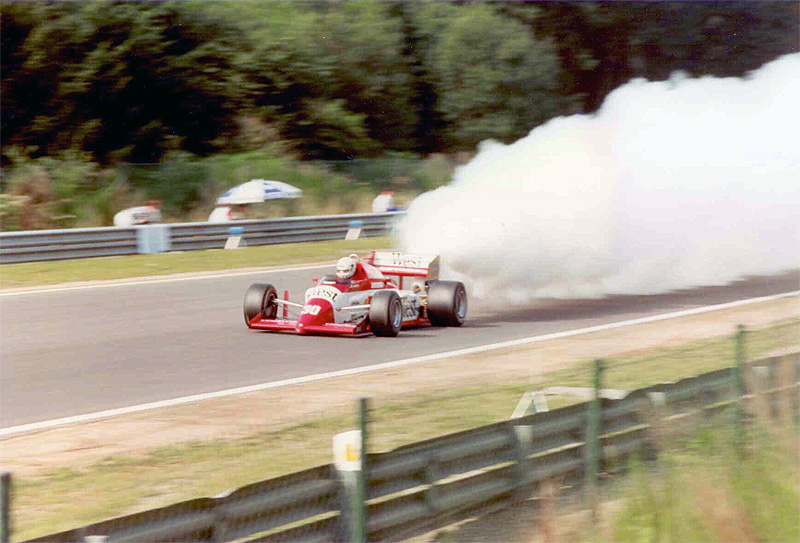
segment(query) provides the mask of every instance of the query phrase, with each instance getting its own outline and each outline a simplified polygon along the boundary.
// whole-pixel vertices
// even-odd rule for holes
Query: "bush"
[[[390,186],[398,190],[398,197],[409,201],[421,192],[433,189],[450,181],[456,162],[446,155],[434,155],[423,160],[411,153],[391,153],[379,158],[342,161],[301,162],[293,159],[273,145],[255,151],[200,159],[182,156],[157,164],[121,164],[115,169],[102,170],[85,156],[78,154],[32,160],[16,157],[3,180],[5,193],[0,204],[0,218],[3,230],[104,226],[111,225],[114,214],[122,209],[141,204],[149,198],[160,198],[165,218],[183,221],[205,221],[216,200],[226,189],[256,178],[281,180],[304,190],[303,198],[295,200],[280,200],[252,207],[249,216],[253,218],[369,212],[371,199],[383,188]]]
[[[428,191],[444,185],[451,181],[455,170],[455,164],[445,155],[439,154],[435,154],[426,158],[419,164],[413,177],[414,181],[413,185],[416,190],[423,191]]]
[[[168,215],[182,215],[191,211],[208,191],[212,182],[211,173],[205,163],[186,160],[174,160],[156,164],[121,164],[118,168],[120,182],[128,186],[133,190],[144,194],[146,198],[156,198],[162,201],[163,212]]]
[[[112,223],[108,213],[99,213],[95,208],[97,204],[97,194],[108,189],[111,171],[103,172],[84,155],[69,153],[57,158],[47,157],[31,160],[15,154],[11,165],[6,168],[8,174],[4,178],[4,191],[2,209],[2,230],[32,230],[81,226],[98,226]]]
[[[54,220],[53,209],[55,200],[52,180],[44,168],[34,164],[26,164],[12,171],[9,181],[10,196],[6,199],[11,203],[9,207],[14,213],[13,219],[19,229],[28,230],[46,229],[54,226]]]
[[[5,231],[14,231],[21,230],[20,216],[23,205],[26,198],[7,194],[0,194],[0,228]]]

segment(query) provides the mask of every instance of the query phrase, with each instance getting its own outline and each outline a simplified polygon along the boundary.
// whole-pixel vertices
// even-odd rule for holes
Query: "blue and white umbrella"
[[[235,205],[257,203],[275,199],[298,198],[302,196],[302,191],[298,188],[283,182],[260,179],[255,179],[241,184],[230,189],[217,199],[216,205]]]

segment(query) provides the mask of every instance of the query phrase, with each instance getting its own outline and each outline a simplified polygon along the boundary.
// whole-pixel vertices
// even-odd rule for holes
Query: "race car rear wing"
[[[375,267],[383,273],[389,275],[393,275],[401,277],[419,277],[427,279],[438,279],[439,271],[439,255],[418,255],[399,252],[381,251],[371,251],[369,255],[363,261]]]

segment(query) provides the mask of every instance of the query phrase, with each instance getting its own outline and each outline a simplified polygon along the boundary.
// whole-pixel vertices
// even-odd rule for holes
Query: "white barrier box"
[[[244,232],[244,228],[239,226],[240,227],[231,227],[229,230],[229,236],[223,249],[234,249],[247,245],[243,237]]]
[[[362,230],[364,224],[363,221],[350,221],[348,226],[348,230],[344,240],[353,240],[358,239]]]
[[[169,226],[165,224],[153,224],[149,225],[141,225],[136,227],[137,231],[137,251],[141,254],[150,254],[166,252],[170,250],[170,235]]]

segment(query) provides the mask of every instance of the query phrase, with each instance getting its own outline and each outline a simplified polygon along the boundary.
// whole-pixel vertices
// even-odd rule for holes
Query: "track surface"
[[[242,322],[241,299],[250,282],[271,282],[281,290],[287,287],[297,301],[313,276],[326,272],[328,267],[290,272],[262,272],[258,274],[24,294],[0,297],[0,424],[2,428],[74,415],[356,367],[659,314],[684,309],[797,290],[800,279],[799,273],[748,280],[724,287],[705,288],[655,296],[620,296],[599,300],[554,302],[538,309],[519,311],[471,311],[463,328],[404,330],[397,338],[350,338],[308,337],[249,331]]]

